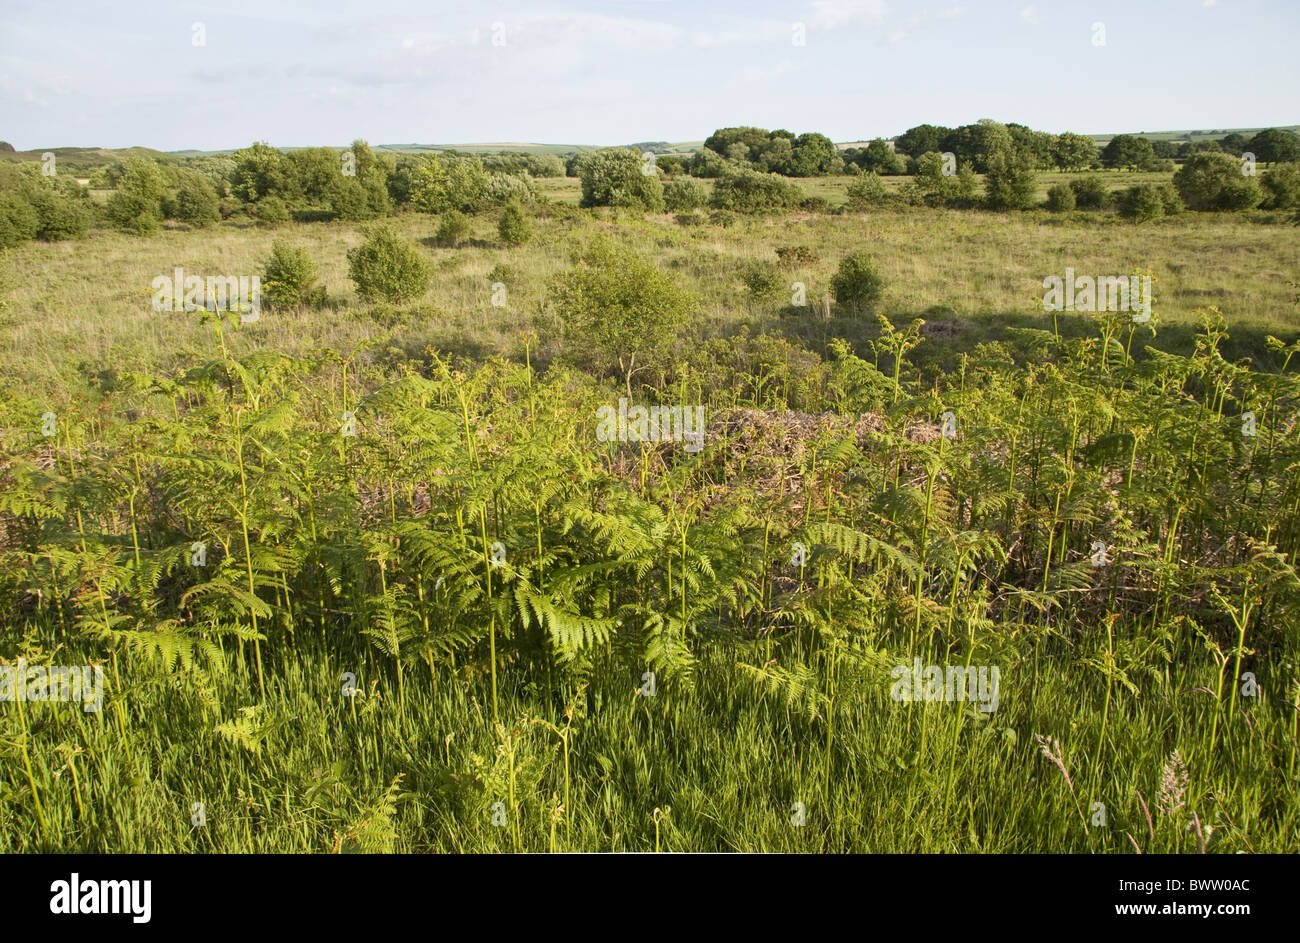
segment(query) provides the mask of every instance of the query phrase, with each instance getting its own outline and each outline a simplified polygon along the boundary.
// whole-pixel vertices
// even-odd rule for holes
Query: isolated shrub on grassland
[[[818,254],[812,249],[805,246],[780,246],[775,248],[775,252],[781,264],[790,265],[808,265],[814,263],[818,260]]]
[[[597,369],[622,376],[630,399],[632,395],[631,377],[663,359],[676,334],[698,308],[697,299],[665,273],[627,247],[616,246],[601,237],[579,256],[573,269],[554,278],[549,287],[551,300],[575,349],[583,351]]]
[[[848,206],[855,210],[860,210],[868,207],[881,205],[889,202],[890,196],[882,179],[874,171],[863,174],[847,188]]]
[[[1224,153],[1199,153],[1192,156],[1173,176],[1173,185],[1189,209],[1200,211],[1226,211],[1248,209],[1257,205],[1262,197],[1259,185],[1253,177],[1243,176],[1240,161]]]
[[[1059,183],[1050,187],[1047,192],[1046,207],[1053,212],[1066,212],[1072,210],[1076,207],[1076,195],[1073,189],[1067,184]]]
[[[690,227],[702,225],[705,221],[704,217],[698,213],[693,212],[687,213],[677,213],[674,218],[677,224],[684,227]]]
[[[1140,184],[1126,189],[1117,195],[1117,206],[1121,217],[1141,222],[1167,215],[1174,215],[1182,211],[1183,206],[1176,191],[1169,185]]]
[[[518,246],[527,243],[532,235],[531,226],[518,205],[511,203],[505,207],[498,225],[498,232],[503,242],[509,246]]]
[[[728,210],[714,210],[708,217],[710,224],[718,226],[725,229],[730,227],[736,223],[738,218],[735,212]]]
[[[832,291],[836,302],[853,311],[861,311],[866,309],[879,299],[883,289],[883,280],[876,270],[872,260],[864,253],[852,253],[843,259],[831,283]]]
[[[413,244],[403,239],[384,225],[368,230],[364,244],[347,251],[349,275],[364,301],[385,301],[394,303],[423,295],[428,289],[431,277],[431,265]]]
[[[469,225],[465,216],[457,210],[451,210],[443,214],[438,228],[435,234],[435,241],[440,246],[453,248],[469,237]]]
[[[742,272],[741,279],[752,296],[762,299],[770,298],[780,293],[784,286],[784,280],[778,268],[770,262],[752,264]]]
[[[1080,209],[1100,209],[1105,207],[1109,201],[1110,194],[1105,182],[1100,176],[1091,175],[1072,180],[1069,185],[1075,196],[1076,206]]]
[[[317,273],[315,264],[304,248],[292,247],[277,241],[272,244],[271,256],[266,264],[260,288],[274,307],[318,307],[325,302],[325,286],[316,283]]]

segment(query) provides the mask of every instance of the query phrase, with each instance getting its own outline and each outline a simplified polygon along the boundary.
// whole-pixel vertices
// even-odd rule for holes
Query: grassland
[[[4,661],[104,666],[104,710],[54,703],[0,704],[0,851],[487,851],[616,850],[1290,852],[1300,844],[1300,801],[1294,788],[1300,732],[1300,472],[1297,285],[1300,231],[1265,214],[1184,214],[1137,227],[1106,215],[918,210],[742,217],[728,227],[560,205],[536,210],[532,243],[507,249],[485,215],[459,249],[434,246],[435,219],[411,214],[392,221],[436,266],[430,292],[407,306],[362,304],[347,277],[346,254],[364,227],[335,223],[171,229],[141,239],[94,229],[84,242],[23,245],[5,258],[10,295],[0,330],[0,562]],[[597,234],[633,248],[697,295],[700,309],[643,398],[706,405],[712,417],[705,450],[597,441],[593,413],[619,395],[616,381],[580,369],[584,345],[557,320],[548,286]],[[321,311],[270,310],[246,326],[151,310],[150,280],[161,273],[260,273],[273,239],[307,248],[329,295]],[[1042,309],[1042,278],[1069,268],[1094,275],[1154,271],[1156,328]],[[1000,665],[1000,706],[898,701],[891,696],[892,667]],[[900,333],[861,313],[817,307],[843,254],[871,254],[887,285],[878,309]],[[807,283],[811,306],[751,294],[739,276],[786,246],[806,246],[813,260],[781,268],[782,279]],[[574,180],[541,181],[558,203],[575,202]],[[835,204],[848,181],[836,178],[811,189]],[[185,564],[197,540],[210,548],[206,571]],[[1257,412],[1261,434],[1243,440],[1239,413]],[[345,411],[356,411],[360,435],[338,434]],[[492,282],[507,285],[506,307],[492,305]],[[58,417],[53,438],[38,431],[45,411]],[[959,433],[941,433],[942,412],[953,411]]]

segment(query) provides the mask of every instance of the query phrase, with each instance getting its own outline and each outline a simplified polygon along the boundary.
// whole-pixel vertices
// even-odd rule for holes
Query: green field
[[[895,207],[864,213],[790,212],[684,225],[673,215],[579,208],[576,178],[540,179],[530,243],[505,247],[493,212],[474,216],[460,248],[435,245],[436,217],[408,212],[389,221],[434,267],[429,291],[403,304],[359,299],[346,260],[367,227],[343,222],[166,228],[141,238],[94,227],[83,241],[26,243],[3,254],[7,300],[0,323],[0,605],[5,606],[2,664],[102,666],[103,710],[37,701],[0,706],[0,851],[569,851],[1287,852],[1297,850],[1300,723],[1300,294],[1300,231],[1270,212],[1183,214],[1136,226],[1107,213],[1002,213]],[[624,390],[565,321],[558,300],[577,251],[600,238],[636,253],[695,298],[691,318],[634,386],[638,403],[705,407],[705,447],[600,440],[596,415]],[[320,309],[266,308],[256,322],[152,310],[150,280],[162,274],[262,273],[274,241],[307,249],[327,293]],[[1154,320],[1042,310],[1043,278],[1066,270],[1098,275],[1153,274]],[[997,704],[896,699],[895,671],[921,665],[1000,669]],[[867,309],[830,301],[840,260],[856,251],[870,256],[885,288]],[[851,177],[800,182],[837,207]],[[776,272],[774,292],[749,288],[754,272]],[[1145,175],[1107,174],[1117,188]],[[810,303],[790,304],[795,281]]]

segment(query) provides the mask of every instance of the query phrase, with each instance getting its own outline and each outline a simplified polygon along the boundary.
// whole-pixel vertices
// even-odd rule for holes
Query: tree
[[[382,300],[395,303],[422,295],[427,291],[431,277],[431,266],[414,245],[403,239],[386,226],[381,225],[369,230],[361,246],[348,250],[349,275],[355,284],[362,299],[367,301]]]
[[[839,156],[833,143],[827,136],[817,133],[806,133],[798,136],[793,143],[789,175],[805,177],[822,176],[839,173],[843,168],[843,160]]]
[[[235,166],[231,176],[232,190],[237,197],[247,202],[256,202],[266,196],[274,195],[289,203],[296,198],[288,166],[282,153],[265,142],[256,142],[249,147],[236,152],[234,156]]]
[[[1025,209],[1035,205],[1037,180],[1032,156],[1019,149],[1011,148],[994,152],[989,158],[985,178],[986,202],[990,209]]]
[[[219,201],[216,191],[206,177],[196,171],[179,171],[180,182],[176,198],[176,218],[195,227],[202,227],[220,220]]]
[[[1139,169],[1154,159],[1154,152],[1150,141],[1145,138],[1133,135],[1116,135],[1103,149],[1101,155],[1102,164],[1109,168],[1134,170]]]
[[[1173,183],[1182,199],[1190,209],[1201,211],[1220,211],[1246,209],[1256,206],[1262,198],[1259,185],[1253,177],[1242,176],[1240,161],[1224,153],[1200,153],[1192,156],[1173,176]]]
[[[831,286],[836,302],[853,311],[861,311],[869,307],[879,299],[883,289],[883,280],[876,270],[869,256],[864,253],[854,253],[845,257],[841,262],[836,273],[832,278]]]
[[[1245,151],[1249,149],[1248,144],[1248,140],[1244,134],[1234,132],[1219,140],[1219,144],[1222,150],[1226,153],[1239,157]],[[1158,154],[1158,156],[1175,157],[1175,154]]]
[[[1006,127],[1011,136],[1013,147],[1027,156],[1035,169],[1047,169],[1054,166],[1053,151],[1057,140],[1056,136],[1044,132],[1034,131],[1026,126],[1015,123],[1008,123]]]
[[[105,207],[106,216],[116,228],[142,235],[156,232],[163,217],[161,203],[165,190],[163,173],[155,162],[145,158],[132,156],[123,160],[121,181]]]
[[[909,129],[897,138],[895,142],[895,151],[913,158],[919,158],[922,154],[932,151],[939,152],[943,150],[942,144],[947,135],[951,133],[953,129],[927,124],[922,124]]]
[[[855,155],[855,162],[866,171],[884,175],[899,175],[905,173],[906,167],[902,158],[883,138],[878,138],[871,141],[865,149],[858,150]]]
[[[1251,138],[1244,149],[1254,154],[1257,161],[1269,163],[1280,162],[1291,162],[1300,160],[1300,139],[1295,134],[1277,129],[1268,129],[1258,133]]]
[[[478,158],[452,154],[426,155],[413,174],[412,189],[412,201],[418,209],[431,213],[442,213],[451,210],[474,212],[481,208],[485,202],[490,180],[487,172]]]
[[[646,164],[639,153],[625,148],[608,148],[581,155],[578,164],[582,188],[581,206],[608,206],[637,208],[652,212],[661,212],[664,207],[663,187],[652,164],[648,165],[651,173],[645,173]]]
[[[519,246],[527,242],[532,236],[531,226],[518,205],[511,203],[505,207],[498,225],[498,232],[503,242],[509,246]]]
[[[1078,171],[1089,168],[1097,156],[1097,148],[1095,143],[1090,137],[1065,131],[1056,137],[1052,147],[1052,158],[1056,166],[1063,171]]]
[[[699,307],[694,297],[651,263],[629,249],[598,239],[580,256],[576,267],[552,280],[549,294],[567,334],[575,341],[575,349],[584,350],[600,369],[615,370],[624,380],[629,400],[632,396],[632,377],[662,360],[673,338]]]

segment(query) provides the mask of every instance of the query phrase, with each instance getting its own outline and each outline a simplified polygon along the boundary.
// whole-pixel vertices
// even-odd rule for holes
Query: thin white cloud
[[[1032,25],[1038,25],[1040,21],[1037,9],[1035,4],[1031,4],[1020,9],[1020,17],[1023,22]]]
[[[820,30],[830,30],[849,25],[870,28],[877,28],[885,22],[888,12],[888,8],[884,0],[813,0],[812,6],[816,12],[809,22],[810,28]]]

